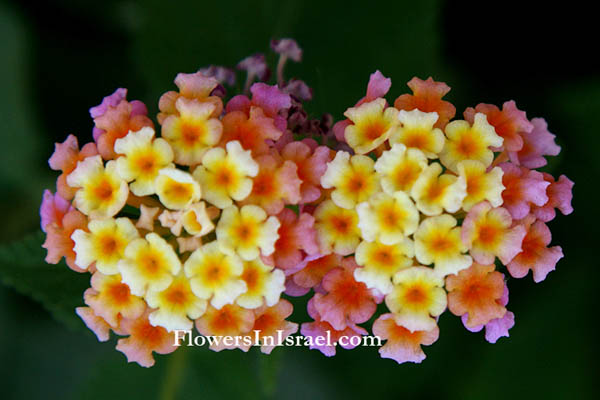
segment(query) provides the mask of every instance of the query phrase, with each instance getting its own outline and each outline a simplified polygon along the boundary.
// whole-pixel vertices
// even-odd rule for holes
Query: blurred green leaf
[[[69,327],[74,329],[82,326],[81,322],[75,313],[75,308],[83,303],[82,299],[84,290],[89,286],[89,274],[77,274],[71,270],[62,262],[57,265],[50,265],[44,262],[45,251],[41,246],[44,240],[44,234],[40,231],[26,237],[20,241],[11,243],[0,247],[0,280],[5,284],[14,288],[19,292],[32,298],[39,302],[58,320],[64,323]]]

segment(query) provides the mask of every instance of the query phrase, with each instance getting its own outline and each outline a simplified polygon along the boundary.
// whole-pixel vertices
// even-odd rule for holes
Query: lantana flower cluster
[[[460,318],[468,331],[485,331],[485,340],[494,343],[514,326],[514,314],[508,310],[507,278],[524,278],[531,269],[535,283],[544,280],[564,255],[560,246],[550,246],[551,234],[547,224],[559,212],[571,214],[572,181],[535,170],[561,151],[543,118],[529,119],[511,100],[499,107],[483,103],[465,110],[461,120],[452,104],[442,99],[450,89],[445,83],[414,78],[407,84],[413,93],[400,95],[392,104],[385,97],[392,83],[378,71],[370,76],[365,96],[344,112],[344,118],[333,125],[331,115],[310,120],[302,105],[312,99],[312,90],[300,79],[283,79],[286,60],[301,61],[302,51],[291,38],[271,42],[272,49],[280,55],[275,84],[268,84],[270,71],[261,53],[242,60],[236,68],[247,72],[244,93],[229,97],[225,86],[235,86],[236,72],[216,65],[174,78],[177,89],[161,95],[155,124],[141,101],[127,99],[127,89],[118,89],[89,111],[93,121],[93,141],[80,147],[75,135],[58,144],[48,163],[59,173],[55,193],[44,191],[40,222],[46,235],[47,263],[57,263],[63,258],[73,271],[91,274],[90,286],[76,312],[102,342],[119,335],[116,348],[131,361],[146,367],[154,365],[154,355],[175,352],[175,331],[196,329],[200,335],[249,337],[266,354],[275,348],[265,337],[300,334],[306,338],[378,335],[384,342],[378,353],[399,363],[423,361],[423,348],[439,338],[438,319],[446,311]],[[303,296],[311,322],[292,322],[293,305],[288,299]],[[310,346],[328,356],[335,356],[338,345],[310,340]],[[214,351],[237,348],[248,352],[249,344],[229,346],[222,343],[210,345]],[[339,346],[355,348],[346,341]]]

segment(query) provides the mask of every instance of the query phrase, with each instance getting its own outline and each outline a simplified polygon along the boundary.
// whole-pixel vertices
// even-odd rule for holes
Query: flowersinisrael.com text
[[[242,346],[294,346],[298,347],[303,346],[311,347],[316,346],[337,346],[338,344],[343,347],[350,346],[366,346],[371,347],[378,346],[382,346],[382,339],[378,336],[342,336],[335,340],[332,339],[330,330],[325,336],[317,336],[313,337],[298,335],[292,335],[285,337],[283,330],[277,330],[277,336],[266,336],[260,337],[260,330],[255,330],[250,334],[243,336],[213,336],[193,335],[191,330],[175,330],[174,346],[216,346],[223,345],[229,347],[233,346],[237,347]]]

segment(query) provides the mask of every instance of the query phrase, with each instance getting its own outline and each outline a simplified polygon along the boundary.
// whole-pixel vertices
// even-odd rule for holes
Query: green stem
[[[185,367],[187,348],[186,346],[182,346],[176,351],[168,357],[168,363],[166,367],[165,375],[158,399],[161,400],[174,400],[176,396],[183,377],[183,371]]]

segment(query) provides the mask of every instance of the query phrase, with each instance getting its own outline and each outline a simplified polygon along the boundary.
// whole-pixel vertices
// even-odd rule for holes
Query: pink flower
[[[376,304],[380,302],[380,298],[376,297],[373,291],[369,290],[365,284],[361,282],[357,282],[354,277],[354,270],[358,267],[353,257],[343,259],[341,268],[336,268],[330,271],[324,276],[322,285],[327,294],[316,293],[314,297],[314,305],[322,320],[331,324],[332,327],[337,330],[342,330],[351,324],[357,324],[365,322],[372,316],[376,309]]]
[[[496,343],[500,337],[509,337],[509,331],[515,324],[514,319],[515,317],[513,312],[507,310],[503,317],[493,319],[485,325],[478,325],[470,328],[467,323],[469,317],[468,313],[462,315],[461,320],[466,329],[472,332],[480,332],[485,326],[485,339],[490,343]],[[500,306],[505,307],[508,303],[509,293],[505,282],[502,297],[496,301]]]
[[[532,223],[533,217],[529,221],[525,221],[524,225],[527,229],[527,233],[524,238],[522,244],[522,250],[511,262],[507,264],[507,268],[511,275],[516,278],[524,278],[531,269],[533,272],[533,278],[536,283],[543,281],[546,277],[548,273],[554,270],[557,262],[563,257],[562,249],[558,246],[548,247],[551,241],[551,232],[545,223],[541,221],[536,221]]]
[[[76,254],[74,250],[75,242],[70,238],[75,230],[80,229],[87,231],[87,217],[79,211],[72,209],[65,214],[61,220],[50,224],[45,227],[47,235],[44,244],[41,246],[47,250],[46,262],[52,264],[57,264],[63,256],[67,264],[71,269],[77,272],[86,272],[87,270],[79,268],[75,263]]]
[[[428,331],[411,331],[396,323],[394,319],[394,314],[388,313],[380,316],[373,324],[373,333],[387,342],[379,350],[381,357],[392,359],[399,363],[410,362],[419,363],[426,358],[425,353],[421,350],[421,345],[430,345],[437,341],[439,334],[439,329],[437,325],[432,329]]]
[[[56,225],[62,224],[62,220],[65,214],[72,209],[71,203],[63,198],[57,193],[53,195],[49,190],[45,190],[43,194],[43,200],[40,208],[41,224],[42,231],[46,232],[46,227],[54,222]]]
[[[145,107],[135,106],[139,103],[131,103],[125,100],[121,100],[115,107],[108,105],[104,113],[94,118],[95,128],[97,128],[99,133],[95,137],[95,141],[98,147],[98,151],[105,160],[116,158],[116,154],[114,150],[114,145],[116,140],[125,136],[131,131],[135,132],[144,127],[153,127],[153,122],[147,117]]]
[[[314,226],[314,217],[308,213],[303,213],[298,216],[294,211],[285,208],[276,216],[281,224],[278,230],[279,237],[275,245],[275,251],[272,256],[276,267],[285,270],[293,269],[302,262],[305,254],[312,255],[317,253],[319,249],[316,240],[316,232]]]
[[[257,78],[262,81],[268,80],[270,75],[270,71],[265,61],[264,55],[260,53],[255,54],[245,58],[237,64],[236,68],[247,72],[249,77],[249,81],[252,82],[256,76]]]
[[[335,329],[330,323],[322,319],[315,306],[315,298],[313,297],[308,302],[307,308],[309,316],[315,320],[313,322],[303,323],[301,326],[301,334],[312,339],[309,349],[316,349],[322,352],[325,356],[330,357],[336,355],[336,344],[343,335],[349,339],[353,337],[360,337],[368,333],[365,329],[353,323],[348,323],[347,326],[340,330]],[[340,347],[347,349],[356,348],[347,339],[344,343],[339,343]],[[330,343],[319,345],[318,341],[323,341],[323,339],[317,339],[330,337]]]
[[[547,162],[544,156],[555,156],[559,154],[562,148],[555,143],[555,136],[548,131],[546,121],[542,118],[535,118],[531,120],[533,130],[520,132],[523,139],[523,147],[518,151],[509,153],[511,160],[516,164],[520,164],[528,168],[538,168],[546,165]]]
[[[315,201],[321,196],[320,181],[327,168],[327,164],[330,160],[330,149],[324,146],[320,146],[313,149],[309,146],[309,139],[301,142],[292,142],[286,145],[281,152],[283,159],[292,161],[296,164],[298,176],[302,182],[300,189],[301,195],[301,203],[309,203]]]
[[[175,332],[168,332],[165,328],[158,326],[152,326],[148,320],[149,308],[143,315],[136,319],[122,319],[121,324],[122,334],[130,336],[119,339],[117,344],[116,349],[126,355],[128,362],[135,362],[144,367],[150,367],[154,365],[155,361],[152,353],[167,354],[174,352],[177,348],[175,345]]]
[[[50,168],[62,172],[57,181],[57,194],[66,200],[71,200],[74,196],[77,189],[69,186],[66,181],[66,177],[76,168],[78,162],[90,157],[99,154],[95,143],[88,143],[79,150],[78,140],[75,136],[69,135],[63,143],[56,143],[54,152],[49,160]]]
[[[524,141],[522,136],[532,131],[533,126],[528,120],[525,112],[518,109],[515,102],[511,100],[504,103],[501,111],[496,105],[480,103],[474,108],[467,108],[464,113],[465,119],[472,123],[476,113],[482,113],[486,115],[488,123],[494,126],[496,133],[504,139],[502,147],[510,152],[514,152],[522,150]]]
[[[111,327],[104,319],[100,317],[95,314],[93,309],[89,307],[77,307],[75,310],[77,315],[82,319],[85,324],[96,336],[100,342],[104,342],[109,340]]]
[[[455,106],[448,102],[441,99],[450,91],[450,87],[443,82],[436,82],[430,77],[426,80],[422,80],[414,76],[407,84],[414,94],[404,94],[400,96],[395,100],[394,105],[398,110],[403,110],[410,111],[416,109],[427,113],[432,112],[436,112],[439,117],[434,127],[443,129],[449,121],[454,117],[456,111]]]
[[[286,131],[287,123],[286,116],[281,115],[289,109],[292,105],[290,95],[283,92],[275,85],[271,86],[260,82],[252,85],[250,89],[252,96],[251,101],[247,96],[239,95],[232,98],[228,103],[226,107],[226,112],[238,111],[242,111],[249,115],[252,107],[260,107],[266,116],[274,119],[276,127],[282,132]]]
[[[502,193],[503,203],[503,207],[509,211],[513,219],[520,220],[529,214],[532,205],[541,206],[548,202],[548,197],[546,194],[546,189],[550,184],[544,180],[543,174],[537,171],[531,170],[524,167],[519,167],[511,163],[504,163],[499,165],[504,172],[502,180],[505,189]]]
[[[390,78],[386,78],[379,70],[377,70],[370,75],[369,81],[367,87],[366,95],[355,104],[355,108],[364,103],[372,101],[385,96],[391,87],[392,82]],[[347,126],[352,125],[352,121],[345,119],[337,122],[333,127],[334,137],[340,142],[345,142],[345,130]]]
[[[288,38],[282,39],[275,39],[271,40],[270,45],[272,50],[280,55],[285,56],[293,60],[293,61],[300,62],[302,58],[302,49],[300,48],[295,40]]]
[[[544,180],[550,183],[546,190],[548,201],[540,207],[532,207],[534,216],[545,223],[555,218],[556,213],[555,208],[559,209],[564,216],[570,214],[574,211],[571,203],[573,195],[572,190],[575,183],[564,175],[560,175],[558,182],[549,174],[543,173]]]

